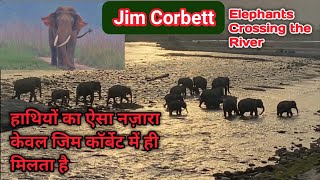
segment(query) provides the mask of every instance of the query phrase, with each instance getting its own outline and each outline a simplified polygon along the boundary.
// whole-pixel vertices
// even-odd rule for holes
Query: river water
[[[320,109],[320,78],[303,80],[303,72],[310,76],[315,74],[318,66],[316,61],[311,64],[309,69],[305,66],[297,70],[276,68],[287,65],[294,58],[272,57],[263,57],[264,59],[257,61],[243,61],[247,56],[241,57],[237,56],[238,59],[218,56],[207,58],[203,56],[165,57],[160,54],[169,52],[153,47],[148,47],[140,45],[130,51],[130,46],[126,51],[126,58],[135,62],[131,65],[129,64],[126,72],[114,71],[106,72],[102,75],[97,72],[76,73],[77,79],[67,79],[72,75],[68,74],[65,78],[56,76],[54,80],[61,81],[63,87],[75,88],[76,80],[99,79],[102,83],[104,95],[107,88],[114,84],[126,82],[134,88],[134,100],[146,107],[136,111],[157,111],[162,113],[161,126],[138,126],[133,129],[116,122],[114,126],[99,126],[93,131],[86,122],[79,126],[67,126],[62,124],[58,126],[27,127],[18,130],[21,135],[29,135],[33,134],[50,135],[52,131],[63,131],[75,135],[92,135],[99,131],[117,130],[119,134],[129,134],[132,130],[140,131],[144,134],[151,130],[155,131],[161,136],[159,149],[147,152],[128,147],[124,149],[97,149],[93,150],[88,148],[66,150],[62,149],[32,150],[22,149],[18,150],[10,147],[8,137],[12,132],[1,133],[1,179],[12,179],[16,178],[29,179],[64,179],[68,178],[83,179],[213,179],[212,174],[218,172],[244,170],[252,163],[258,166],[266,165],[260,161],[268,161],[269,157],[273,156],[276,149],[285,146],[290,148],[292,143],[304,145],[308,147],[313,138],[319,138],[319,132],[315,132],[313,126],[320,125],[320,115],[315,113]],[[231,93],[240,99],[248,97],[261,98],[265,106],[265,113],[257,119],[240,120],[238,117],[231,120],[224,119],[222,110],[209,111],[199,108],[197,97],[190,97],[186,98],[189,114],[184,111],[181,117],[174,116],[170,117],[163,107],[163,100],[159,99],[166,95],[168,88],[176,83],[177,77],[201,75],[212,78],[221,75],[226,72],[231,75],[232,83]],[[14,153],[18,153],[23,156],[39,158],[43,157],[56,158],[65,153],[71,161],[69,172],[61,176],[57,171],[53,173],[25,173],[19,172],[11,173],[8,164],[9,156]],[[298,116],[293,109],[294,116],[290,118],[277,118],[276,113],[276,105],[280,100],[296,100],[299,111]],[[281,86],[285,89],[267,89],[267,91],[252,91],[244,90],[243,87],[258,85],[268,85],[272,86],[288,80],[300,78],[300,81]],[[169,79],[151,82],[147,84],[143,81],[146,76],[150,77],[151,73],[158,73],[162,74],[166,72],[170,73]],[[46,97],[50,96],[50,90],[60,84],[44,85],[44,91]],[[22,78],[11,74],[1,76],[11,79]],[[12,95],[12,90],[6,86],[6,97]],[[103,104],[106,100],[100,100],[96,104]],[[147,103],[154,100],[156,103]],[[150,65],[146,62],[149,58]]]

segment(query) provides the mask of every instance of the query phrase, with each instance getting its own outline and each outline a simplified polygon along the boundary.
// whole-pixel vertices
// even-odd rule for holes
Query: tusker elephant
[[[261,99],[246,98],[239,101],[238,106],[239,112],[241,117],[243,117],[245,112],[250,112],[251,117],[252,116],[254,111],[256,117],[257,115],[258,117],[258,112],[257,108],[263,108],[263,110],[260,114],[261,116],[264,111],[265,110],[263,102]]]
[[[185,78],[179,78],[178,81],[178,85],[181,85],[189,89],[190,94],[193,95],[194,88],[193,84],[193,80],[188,77],[183,77]]]
[[[201,76],[197,76],[193,78],[194,90],[195,94],[199,95],[200,94],[199,89],[203,90],[201,91],[203,92],[206,88],[207,90],[207,80]]]
[[[168,103],[168,107],[169,115],[171,116],[173,112],[173,111],[177,111],[176,112],[177,115],[181,115],[182,109],[182,108],[186,109],[187,114],[188,113],[187,109],[187,105],[186,102],[177,100],[173,101],[172,101]]]
[[[51,13],[47,16],[42,18],[44,24],[49,27],[49,44],[51,52],[51,65],[59,66],[64,69],[72,70],[75,69],[74,62],[74,56],[76,43],[77,39],[82,37],[92,30],[88,30],[85,34],[78,37],[77,36],[82,28],[88,24],[83,20],[76,12],[72,7],[62,6],[57,8],[55,12]]]
[[[127,103],[129,103],[129,99],[128,99],[127,95],[130,95],[131,101],[130,99],[130,103],[132,103],[132,92],[131,88],[126,86],[120,85],[115,85],[111,87],[110,87],[108,91],[107,105],[109,104],[109,100],[112,98],[114,102],[115,103],[116,103],[115,99],[116,97],[120,97],[120,103],[122,103],[123,99],[126,99]]]
[[[227,114],[228,112],[228,117],[232,116],[232,112],[233,110],[236,115],[239,115],[239,113],[237,105],[237,97],[232,96],[228,96],[223,99],[223,107],[224,117],[227,118]]]
[[[220,104],[220,103],[224,102],[222,100],[223,92],[223,88],[215,88],[211,89],[207,89],[203,91],[199,98],[200,102],[199,107],[201,107],[202,103],[206,103],[205,104],[208,109],[210,107],[215,108],[219,108]]]
[[[172,101],[178,101],[176,100],[183,101],[184,101],[183,96],[182,98],[181,94],[168,94],[164,97],[165,101],[164,108],[166,108],[166,105]]]
[[[70,90],[60,89],[56,89],[52,91],[51,96],[51,101],[47,104],[50,106],[53,102],[55,106],[56,105],[56,101],[59,99],[63,100],[61,101],[61,105],[68,105],[70,98]]]
[[[212,88],[219,87],[225,88],[224,89],[224,95],[228,95],[227,94],[228,91],[230,95],[231,94],[229,90],[230,86],[230,79],[227,77],[219,77],[215,78],[212,82]]]
[[[180,86],[179,85],[172,87],[170,90],[170,94],[176,94],[181,95],[185,97],[186,97],[186,87],[184,85]]]
[[[295,108],[297,112],[298,115],[298,109],[295,101],[282,101],[278,103],[277,108],[277,115],[281,117],[283,116],[281,115],[285,112],[287,112],[287,116],[290,116],[288,115],[292,116],[293,114],[291,110],[293,108]]]
[[[30,98],[29,102],[32,102],[32,99],[33,97],[35,102],[36,100],[36,95],[35,91],[38,87],[40,95],[40,99],[41,97],[41,79],[37,77],[27,77],[29,78],[25,78],[17,80],[13,83],[14,87],[15,95],[11,98],[14,99],[17,97],[19,100],[21,95],[22,94],[30,92]]]
[[[99,100],[101,100],[101,83],[96,81],[89,81],[87,82],[83,82],[79,83],[79,84],[76,89],[76,105],[78,105],[79,98],[82,96],[83,96],[85,105],[87,105],[87,101],[86,98],[89,94],[90,96],[90,103],[92,106],[94,98],[94,93],[97,92],[98,92],[99,96]]]

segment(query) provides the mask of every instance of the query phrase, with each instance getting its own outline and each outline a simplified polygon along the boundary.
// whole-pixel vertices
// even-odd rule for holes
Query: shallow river
[[[139,130],[144,134],[151,130],[155,130],[161,136],[159,149],[147,152],[128,147],[121,150],[91,150],[87,148],[66,150],[62,149],[56,150],[49,149],[45,151],[41,150],[29,150],[23,149],[19,151],[8,147],[8,137],[12,132],[1,133],[2,152],[1,157],[1,173],[2,179],[23,178],[31,178],[42,179],[46,177],[50,179],[68,178],[85,179],[97,178],[106,179],[171,179],[175,178],[184,179],[212,179],[212,174],[217,172],[243,170],[251,163],[257,166],[264,165],[261,161],[268,161],[268,158],[274,155],[275,147],[292,147],[292,142],[308,146],[312,139],[320,136],[312,127],[320,123],[320,116],[315,114],[320,108],[320,79],[311,79],[295,85],[284,86],[285,89],[270,89],[265,92],[253,91],[240,91],[234,92],[230,89],[231,93],[241,98],[250,97],[258,97],[263,100],[266,108],[265,113],[257,119],[245,120],[228,120],[224,119],[222,111],[209,111],[200,109],[196,97],[187,99],[189,114],[184,111],[182,117],[170,117],[160,103],[151,108],[147,108],[138,111],[162,111],[161,125],[143,127],[139,126],[134,129],[128,126],[124,127],[118,123],[111,127],[99,127],[93,130],[86,123],[79,127],[68,127],[63,125],[55,127],[31,127],[19,129],[20,134],[49,134],[54,130],[62,130],[72,134],[94,134],[98,130],[115,130],[120,133],[129,134],[131,130]],[[10,155],[17,152],[28,157],[43,157],[58,158],[59,154],[66,153],[73,163],[71,163],[69,172],[63,176],[56,172],[51,174],[45,173],[9,173],[8,160]],[[276,118],[276,106],[278,101],[292,99],[296,100],[299,110],[298,117],[293,109],[294,118]],[[280,134],[276,131],[286,131]]]

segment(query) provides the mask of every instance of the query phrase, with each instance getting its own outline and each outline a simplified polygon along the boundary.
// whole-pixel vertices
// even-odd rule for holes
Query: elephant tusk
[[[58,34],[55,38],[54,42],[54,46],[57,46],[58,38]]]
[[[56,47],[58,47],[65,46],[63,45],[67,44],[70,39],[71,36],[69,35],[65,42],[64,42],[60,45]]]

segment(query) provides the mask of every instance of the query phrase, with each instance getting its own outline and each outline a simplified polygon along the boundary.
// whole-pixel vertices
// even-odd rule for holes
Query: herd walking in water
[[[222,105],[224,116],[226,118],[238,115],[242,118],[247,111],[251,116],[255,115],[256,117],[262,114],[265,110],[265,108],[262,100],[248,97],[240,100],[236,97],[231,95],[230,90],[230,79],[227,77],[218,77],[213,80],[211,85],[211,89],[208,88],[207,80],[201,76],[197,76],[192,79],[188,77],[178,79],[177,84],[170,89],[168,94],[164,97],[165,102],[164,107],[172,116],[174,111],[179,116],[184,108],[188,114],[187,105],[184,99],[187,97],[187,89],[191,96],[199,96],[199,107],[203,109],[203,103],[207,109],[220,109],[220,105]],[[37,77],[29,77],[14,81],[14,88],[15,94],[12,99],[16,98],[20,99],[21,94],[30,93],[30,97],[29,102],[32,102],[32,97],[36,102],[36,89],[38,89],[41,97],[41,79]],[[83,97],[82,102],[86,105],[88,105],[87,97],[89,96],[90,104],[93,105],[94,97],[94,93],[98,93],[100,101],[102,99],[101,90],[101,83],[96,81],[80,82],[76,88],[76,94],[75,101],[78,106],[81,97]],[[120,103],[123,103],[123,99],[125,99],[127,103],[132,103],[132,91],[130,87],[121,85],[114,85],[108,89],[106,104],[109,105],[112,98],[114,104],[117,103],[115,98],[120,98]],[[66,89],[53,89],[51,95],[51,99],[48,103],[49,107],[53,104],[56,105],[57,100],[61,100],[59,105],[68,105],[70,98],[70,90]],[[277,108],[277,115],[281,117],[283,113],[287,113],[287,116],[293,116],[292,108],[296,109],[298,115],[298,109],[295,101],[284,100],[278,103]],[[258,115],[258,108],[262,108],[262,112]]]

